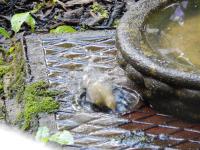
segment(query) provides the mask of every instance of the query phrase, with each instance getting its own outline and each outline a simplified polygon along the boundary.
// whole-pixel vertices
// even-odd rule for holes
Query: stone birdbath
[[[164,33],[169,33],[171,28],[172,29],[176,28],[176,25],[183,29],[187,27],[187,20],[190,20],[190,12],[196,13],[195,17],[198,17],[199,2],[182,0],[183,1],[159,0],[141,0],[126,13],[122,19],[117,31],[117,46],[121,53],[120,59],[120,63],[129,76],[139,89],[145,100],[146,100],[157,110],[163,113],[174,115],[183,119],[195,122],[200,122],[200,73],[199,66],[194,63],[191,58],[191,62],[184,63],[190,59],[184,57],[185,61],[181,61],[178,59],[187,53],[183,53],[175,57],[175,54],[166,55],[162,49],[169,48],[174,52],[177,49],[172,49],[181,41],[174,41],[178,38],[169,38],[168,42],[174,42],[175,44],[170,47],[164,46],[160,44]],[[193,45],[194,40],[190,41],[185,40],[185,42],[181,43],[179,48],[185,47],[189,49],[188,51],[192,51],[197,47],[186,47],[188,43]],[[183,33],[189,35],[193,30],[191,26],[189,31]],[[163,18],[159,19],[159,14],[163,16]],[[169,23],[176,24],[171,27]],[[198,34],[198,30],[192,35]],[[152,33],[156,35],[154,39]],[[158,28],[152,28],[151,25],[156,27]],[[178,30],[175,34],[179,35]]]

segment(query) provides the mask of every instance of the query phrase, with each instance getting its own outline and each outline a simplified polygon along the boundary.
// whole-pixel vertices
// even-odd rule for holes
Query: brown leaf
[[[70,7],[75,5],[79,5],[88,4],[93,2],[96,0],[71,0],[67,2],[66,5],[66,6]]]

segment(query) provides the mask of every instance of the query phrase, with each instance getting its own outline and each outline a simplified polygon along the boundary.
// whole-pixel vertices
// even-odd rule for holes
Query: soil
[[[45,2],[42,0],[9,0],[6,2],[0,1],[0,26],[11,32],[11,27],[10,23],[11,17],[15,14],[20,13],[27,12],[31,10],[37,10],[37,13],[31,13],[32,17],[36,20],[36,32],[48,32],[49,30],[61,25],[70,25],[74,26],[77,30],[88,29],[100,29],[115,28],[117,23],[116,19],[117,20],[122,16],[126,9],[126,2],[123,0],[66,0],[58,1],[54,3],[50,0]],[[30,31],[27,26],[23,26],[22,31]]]

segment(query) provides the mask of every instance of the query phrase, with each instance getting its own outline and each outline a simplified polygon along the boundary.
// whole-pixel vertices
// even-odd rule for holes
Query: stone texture
[[[28,54],[31,71],[35,81],[36,80],[43,79],[48,80],[52,88],[64,91],[64,96],[57,99],[61,106],[59,110],[55,113],[55,117],[45,114],[40,116],[39,122],[41,126],[48,126],[53,130],[55,123],[58,130],[70,130],[75,139],[75,147],[63,147],[63,149],[79,149],[83,148],[94,149],[120,149],[125,147],[120,141],[121,136],[128,133],[130,131],[118,128],[118,125],[127,123],[127,120],[113,114],[108,114],[94,111],[90,109],[89,110],[79,105],[81,88],[80,86],[82,79],[84,67],[87,66],[91,57],[95,55],[95,68],[106,71],[110,77],[111,80],[116,84],[124,85],[128,81],[122,69],[118,67],[116,60],[116,55],[117,51],[114,44],[115,42],[115,31],[87,31],[87,32],[59,35],[49,35],[49,34],[40,36],[38,35],[29,36],[26,38],[28,47]],[[31,47],[35,47],[32,50]]]

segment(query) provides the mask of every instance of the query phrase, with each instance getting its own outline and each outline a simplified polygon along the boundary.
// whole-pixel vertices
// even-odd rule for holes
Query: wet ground
[[[71,131],[75,138],[75,146],[71,147],[79,149],[85,147],[100,149],[124,149],[132,147],[137,148],[145,147],[154,148],[161,148],[168,147],[176,149],[177,148],[186,148],[198,149],[200,146],[200,125],[186,123],[169,116],[159,114],[153,110],[148,106],[142,105],[136,109],[131,113],[127,113],[123,116],[118,114],[100,112],[96,112],[92,109],[88,109],[84,103],[81,107],[79,104],[80,96],[83,91],[81,84],[82,77],[85,73],[84,68],[91,64],[93,68],[100,70],[101,74],[107,75],[112,84],[115,85],[126,87],[125,91],[132,92],[126,89],[134,86],[129,84],[129,81],[122,70],[118,66],[116,60],[117,51],[115,47],[115,31],[89,31],[81,33],[69,34],[57,36],[53,35],[38,35],[26,37],[27,53],[28,55],[31,73],[30,75],[35,81],[44,79],[49,81],[53,88],[59,89],[65,91],[65,95],[59,98],[58,100],[61,105],[60,110],[53,115],[44,114],[40,115],[39,124],[41,126],[47,126],[55,131],[67,129]],[[91,62],[91,57],[93,61]]]
[[[96,71],[101,72],[100,75],[105,76],[110,80],[115,89],[117,87],[123,91],[129,91],[130,95],[132,90],[128,89],[127,85],[128,81],[122,69],[117,65],[116,56],[117,51],[115,47],[115,31],[88,31],[86,32],[56,36],[54,35],[30,36],[26,38],[27,50],[32,78],[35,80],[47,79],[50,83],[52,87],[64,91],[65,95],[58,99],[61,106],[55,116],[43,115],[40,116],[40,126],[47,126],[56,130],[62,130],[66,129],[71,131],[74,135],[76,143],[75,143],[78,147],[82,147],[113,149],[113,148],[118,149],[130,147],[135,143],[138,147],[149,145],[149,138],[144,135],[131,134],[128,130],[123,129],[118,126],[128,122],[128,120],[120,117],[118,114],[99,112],[101,111],[92,108],[86,103],[81,106],[79,102],[83,100],[80,97],[84,91],[82,88],[81,84],[83,76],[86,72],[84,70],[86,66],[90,65]],[[128,139],[131,141],[127,142],[126,137],[131,137],[138,140]],[[90,61],[92,57],[92,64]],[[91,74],[94,72],[88,72]],[[124,111],[120,112],[124,114]]]
[[[164,148],[169,147],[167,148],[178,149],[199,149],[200,147],[200,124],[194,124],[188,123],[172,117],[173,116],[169,116],[162,114],[160,114],[148,106],[143,105],[139,110],[138,108],[138,110],[128,114],[124,115],[124,118],[131,120],[131,122],[127,124],[121,126],[122,128],[133,131],[142,131],[150,136],[154,137],[154,139],[152,143],[160,147]]]

